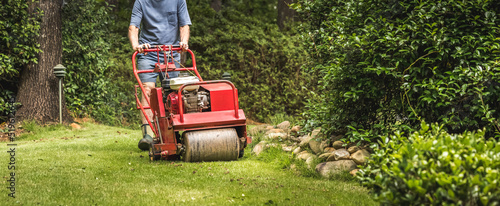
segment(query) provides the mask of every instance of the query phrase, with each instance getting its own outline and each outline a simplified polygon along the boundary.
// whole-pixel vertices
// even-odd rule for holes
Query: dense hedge
[[[133,95],[134,78],[130,75],[132,70],[130,64],[123,63],[130,61],[130,50],[124,56],[122,47],[129,48],[125,32],[119,33],[113,30],[118,23],[113,23],[115,15],[111,13],[112,7],[96,0],[86,0],[82,1],[70,0],[63,9],[63,64],[68,68],[64,88],[67,105],[74,117],[91,117],[102,123],[113,125],[126,125],[138,123],[138,113],[135,109],[135,102]],[[120,31],[126,31],[128,27],[118,24],[124,27]]]
[[[277,12],[273,6],[278,2],[274,1],[249,4],[237,1],[226,1],[222,10],[218,13],[209,7],[209,1],[205,0],[187,2],[193,23],[190,44],[191,49],[196,53],[198,66],[202,75],[207,79],[220,79],[223,73],[227,71],[232,74],[232,79],[239,91],[240,105],[249,117],[259,120],[263,120],[270,115],[278,113],[297,114],[303,111],[304,104],[311,93],[309,89],[316,83],[314,74],[304,73],[301,67],[307,59],[309,48],[305,48],[299,38],[291,32],[286,33],[280,32],[276,22]]]
[[[371,188],[376,199],[385,205],[500,205],[500,143],[493,139],[485,140],[484,131],[472,132],[466,132],[460,135],[452,135],[444,131],[442,126],[435,125],[429,126],[423,122],[421,130],[412,134],[407,137],[399,132],[390,137],[385,137],[365,168],[361,170],[360,180],[367,186]]]
[[[9,113],[11,107],[6,104],[10,98],[14,97],[17,90],[17,78],[21,69],[31,62],[37,63],[36,54],[40,52],[39,45],[36,40],[39,34],[41,17],[43,13],[40,9],[34,9],[31,13],[29,9],[29,3],[24,0],[10,0],[8,1],[2,1],[0,8],[0,122],[5,120],[5,115]]]
[[[308,126],[330,128],[330,132],[336,131],[347,132],[346,125],[377,132],[386,133],[391,126],[405,124],[415,126],[423,119],[429,122],[442,122],[449,131],[458,132],[474,130],[486,127],[487,136],[498,135],[500,130],[500,29],[499,25],[500,1],[473,1],[451,0],[444,1],[424,0],[406,0],[396,1],[374,0],[300,0],[292,6],[298,11],[305,22],[310,22],[302,27],[305,44],[310,47],[314,59],[311,71],[321,73],[322,91],[315,100],[308,105]]]

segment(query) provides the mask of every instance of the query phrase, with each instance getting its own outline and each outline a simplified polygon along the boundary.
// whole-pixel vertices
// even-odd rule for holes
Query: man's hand
[[[179,42],[179,45],[182,50],[182,52],[186,52],[189,48],[188,43],[184,42]]]
[[[144,49],[148,49],[151,48],[151,45],[147,43],[145,44],[140,45],[138,40],[139,28],[135,27],[137,26],[130,25],[129,28],[128,36],[132,47],[134,51],[138,51],[139,53],[143,53],[144,51]],[[148,52],[144,53],[147,54],[147,53]]]
[[[179,42],[181,49],[182,47],[182,52],[186,52],[189,47],[188,48],[188,43],[190,35],[190,30],[189,25],[185,25],[180,27],[180,44]]]
[[[147,49],[151,48],[151,45],[147,43],[146,44],[138,45],[133,48],[135,50],[133,51],[138,51],[139,53],[143,53],[145,49]],[[147,52],[144,53],[147,54]]]

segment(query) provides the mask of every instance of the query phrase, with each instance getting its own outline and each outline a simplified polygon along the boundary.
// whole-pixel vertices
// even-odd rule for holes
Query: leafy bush
[[[131,74],[131,64],[123,63],[129,61],[130,53],[123,55],[123,45],[128,45],[126,38],[121,34],[112,31],[112,22],[111,7],[96,0],[85,0],[83,1],[69,1],[63,11],[64,20],[63,25],[63,58],[64,64],[68,69],[68,73],[65,79],[65,95],[68,106],[75,116],[89,116],[102,123],[114,125],[127,125],[138,121],[138,113],[135,109],[135,101],[133,97],[134,79]]]
[[[254,3],[250,6],[247,2],[235,1],[226,1],[222,10],[218,13],[209,7],[210,1],[204,0],[190,1],[188,4],[193,24],[190,46],[197,56],[197,62],[202,76],[206,79],[220,79],[224,72],[229,71],[232,75],[232,80],[238,89],[240,105],[245,111],[248,116],[262,121],[268,116],[278,113],[297,114],[303,110],[304,104],[310,93],[309,89],[315,85],[315,75],[302,72],[301,67],[307,58],[307,48],[303,47],[298,36],[292,33],[284,33],[279,30],[274,16],[261,14],[262,11],[271,11],[276,2],[272,1],[260,4]]]
[[[304,41],[314,60],[310,71],[320,73],[321,92],[308,105],[307,118],[311,120],[306,124],[310,128],[319,127],[330,128],[330,133],[334,131],[346,132],[346,125],[352,125],[359,129],[373,130],[380,134],[388,133],[382,129],[399,124],[418,125],[421,118],[429,122],[443,122],[449,132],[462,132],[466,130],[475,130],[486,127],[487,136],[492,136],[494,131],[500,135],[500,66],[500,30],[499,23],[500,1],[468,1],[454,0],[444,1],[422,0],[389,1],[379,0],[300,0],[292,6],[298,11],[304,21],[309,23],[302,26]]]
[[[40,52],[39,45],[36,40],[39,34],[41,17],[43,15],[42,11],[36,8],[31,12],[28,8],[30,3],[24,0],[10,0],[8,1],[2,1],[2,6],[0,6],[0,93],[0,121],[6,120],[6,115],[12,112],[7,103],[17,90],[17,77],[20,70],[30,63],[37,63],[36,55]]]
[[[30,62],[37,63],[36,55],[40,52],[39,45],[37,42],[37,38],[39,34],[42,11],[37,8],[31,13],[29,9],[29,3],[23,0],[10,0],[8,1],[3,1],[0,10],[0,45],[2,45],[0,48],[0,80],[6,80],[18,74],[21,69]]]
[[[100,100],[106,97],[109,80],[105,78],[105,73],[111,63],[108,59],[109,58],[110,46],[106,38],[109,34],[108,23],[110,20],[107,7],[99,6],[95,0],[87,0],[83,1],[71,1],[64,7],[63,14],[65,21],[63,21],[63,60],[68,70],[65,80],[65,88],[64,90],[69,109],[77,115],[82,115],[96,109],[101,102]]]
[[[386,137],[374,154],[366,167],[362,169],[360,178],[365,185],[372,188],[375,198],[383,204],[411,205],[500,205],[500,143],[493,139],[485,140],[483,129],[476,132],[465,132],[460,135],[453,135],[443,131],[443,126],[432,125],[432,127],[422,122],[422,129],[405,138],[402,133],[396,132],[394,136]]]

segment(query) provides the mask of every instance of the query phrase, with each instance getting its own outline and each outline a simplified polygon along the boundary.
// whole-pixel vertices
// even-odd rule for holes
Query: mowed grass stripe
[[[265,204],[294,205],[373,205],[374,203],[368,195],[368,191],[354,182],[326,180],[296,176],[292,172],[278,168],[274,164],[260,161],[250,155],[250,150],[246,150],[246,156],[238,161],[222,162],[189,163],[178,161],[164,161],[150,162],[146,153],[136,148],[141,131],[86,123],[81,130],[73,130],[68,127],[56,126],[45,128],[37,128],[32,134],[24,135],[17,141],[16,156],[16,199],[8,198],[8,191],[5,186],[0,189],[1,200],[8,205],[154,205],[172,204],[177,205],[261,205]],[[8,177],[8,153],[2,151],[1,159],[0,176]],[[0,148],[7,152],[8,146],[4,142]],[[7,178],[2,178],[2,185],[8,185]]]

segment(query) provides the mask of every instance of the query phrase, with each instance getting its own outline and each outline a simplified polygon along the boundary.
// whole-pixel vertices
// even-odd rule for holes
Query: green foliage
[[[208,6],[210,1],[204,0],[190,1],[188,5],[193,24],[191,30],[190,46],[197,56],[198,67],[204,79],[220,79],[224,72],[229,71],[232,75],[232,80],[238,89],[240,105],[249,117],[262,121],[268,116],[278,113],[295,114],[302,111],[305,100],[310,93],[307,88],[311,88],[314,83],[314,75],[302,72],[301,67],[306,60],[307,54],[298,37],[292,33],[286,33],[280,32],[273,18],[267,15],[255,15],[255,12],[272,8],[276,2],[272,1],[261,4],[262,9],[256,3],[249,7],[247,2],[233,1],[227,1],[222,11],[217,13]]]
[[[6,120],[6,115],[11,112],[11,108],[7,103],[13,95],[16,89],[11,87],[17,83],[17,77],[20,70],[30,63],[37,63],[37,59],[36,55],[40,52],[39,45],[36,40],[39,34],[42,11],[37,8],[30,12],[29,7],[30,2],[23,0],[10,0],[8,1],[2,1],[0,8],[0,95],[0,121]]]
[[[65,94],[68,108],[72,111],[75,116],[90,116],[103,123],[114,125],[122,125],[132,123],[138,119],[138,113],[133,109],[135,106],[133,98],[133,78],[121,73],[127,73],[122,69],[131,68],[128,64],[124,63],[129,57],[120,56],[124,38],[111,31],[112,20],[111,7],[102,4],[103,1],[91,0],[83,1],[69,1],[63,11],[63,45],[64,49],[63,58],[64,64],[68,69],[68,73],[65,79]]]
[[[465,132],[460,135],[453,135],[444,131],[442,126],[435,125],[429,126],[423,122],[421,130],[406,137],[401,133],[397,132],[392,137],[384,137],[382,141],[366,167],[362,169],[360,180],[373,191],[375,198],[383,204],[409,205],[500,205],[500,143],[493,139],[485,140],[484,131],[472,132]]]
[[[4,91],[0,91],[0,122],[4,122],[8,120],[9,117],[8,116],[12,111],[13,113],[12,109],[13,105],[15,107],[19,106],[19,103],[17,103],[13,102],[14,98],[14,95],[12,91],[8,90],[2,90]]]
[[[65,80],[65,93],[69,109],[77,115],[82,115],[86,113],[97,109],[101,104],[100,100],[105,98],[107,94],[107,88],[109,81],[104,74],[110,65],[109,56],[110,47],[105,36],[109,35],[108,24],[109,18],[108,13],[109,9],[106,7],[101,7],[93,0],[87,0],[85,1],[71,1],[64,7],[63,14],[64,21],[63,22],[63,60],[68,70]]]
[[[402,1],[365,0],[321,0],[315,1],[301,0],[293,6],[301,15],[304,21],[309,23],[302,26],[305,45],[310,48],[314,62],[310,71],[319,73],[322,92],[309,102],[306,117],[311,120],[305,125],[311,128],[320,126],[330,129],[329,133],[335,131],[346,132],[346,125],[352,125],[359,129],[373,130],[380,135],[387,132],[381,129],[401,124],[418,125],[421,119],[430,122],[443,122],[450,132],[459,132],[486,127],[487,135],[499,134],[500,100],[500,29],[499,25],[500,1],[457,1],[410,0]]]
[[[36,54],[40,52],[39,45],[37,42],[37,38],[39,34],[40,26],[40,19],[42,15],[42,11],[37,8],[34,12],[30,12],[29,9],[30,2],[23,0],[11,0],[7,1],[3,1],[0,10],[0,45],[2,45],[0,48],[0,80],[6,80],[17,75],[22,68],[30,62],[37,63]]]

